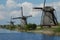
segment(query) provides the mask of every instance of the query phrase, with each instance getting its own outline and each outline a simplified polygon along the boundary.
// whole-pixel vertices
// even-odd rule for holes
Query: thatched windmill
[[[43,7],[35,7],[32,9],[41,9],[42,11],[41,24],[39,25],[44,26],[49,26],[49,27],[53,26],[58,25],[58,22],[54,12],[55,10],[53,7],[49,6],[45,6],[46,0],[44,0],[44,4]]]
[[[21,17],[12,18],[15,19],[21,19],[21,27],[25,27],[23,26],[27,25],[27,18],[32,17],[32,15],[28,16],[23,16],[23,7],[21,7]]]

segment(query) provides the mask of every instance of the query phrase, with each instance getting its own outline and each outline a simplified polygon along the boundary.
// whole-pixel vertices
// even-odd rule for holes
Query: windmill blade
[[[55,16],[55,18],[54,18],[57,25],[58,25],[57,14],[56,13],[56,9],[54,14]]]
[[[42,9],[42,11],[44,7],[45,9],[45,6],[46,0],[44,0],[43,8],[41,7],[35,7],[32,9]]]
[[[16,21],[9,21],[6,23],[10,23],[13,22],[14,23]]]
[[[43,6],[44,7],[40,9],[42,9],[41,21],[40,25],[43,24],[44,22],[43,15],[44,17],[44,11],[42,11],[46,8],[45,7],[46,0],[44,0]],[[43,23],[42,22],[43,20]]]
[[[12,22],[12,17],[11,15],[10,21],[6,22],[8,23]]]
[[[23,7],[21,7],[21,16],[23,16]]]
[[[32,9],[41,9],[45,8],[45,6],[46,0],[44,0],[43,8],[41,7],[35,7]]]
[[[40,7],[39,7],[35,7],[32,9],[44,9]]]
[[[43,8],[45,8],[45,6],[46,0],[44,0]]]
[[[32,15],[28,16],[25,17],[29,18],[27,17],[32,17]]]
[[[12,21],[12,17],[11,15],[10,21]]]
[[[42,11],[41,19],[40,24],[41,26],[44,22],[43,18],[44,20],[43,16],[44,18],[44,12]]]
[[[44,0],[43,8],[41,7],[35,7],[32,9],[39,9],[44,10],[42,9],[46,7],[45,6],[46,0]]]
[[[56,9],[54,12],[55,17],[57,18]]]
[[[14,19],[19,19],[23,17],[17,17],[15,18],[11,18]]]

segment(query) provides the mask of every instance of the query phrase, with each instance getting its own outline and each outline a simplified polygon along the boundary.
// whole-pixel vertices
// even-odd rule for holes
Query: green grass
[[[60,32],[60,26],[59,28],[56,28],[52,31],[56,32]]]

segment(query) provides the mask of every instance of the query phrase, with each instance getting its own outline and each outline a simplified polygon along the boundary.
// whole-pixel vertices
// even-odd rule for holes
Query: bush
[[[25,30],[35,30],[37,26],[36,24],[29,24],[25,26]]]
[[[32,24],[32,29],[35,30],[37,26],[36,24]]]
[[[10,25],[5,28],[7,29],[12,30],[16,30],[14,29],[17,27],[13,26]]]

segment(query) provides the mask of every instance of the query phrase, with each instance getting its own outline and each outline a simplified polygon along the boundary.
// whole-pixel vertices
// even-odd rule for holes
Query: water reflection
[[[43,39],[40,40],[54,40],[55,37],[54,36],[50,36],[46,35],[43,34],[41,38]]]
[[[8,30],[6,29],[1,29],[0,27],[0,33],[17,33],[17,31]]]

